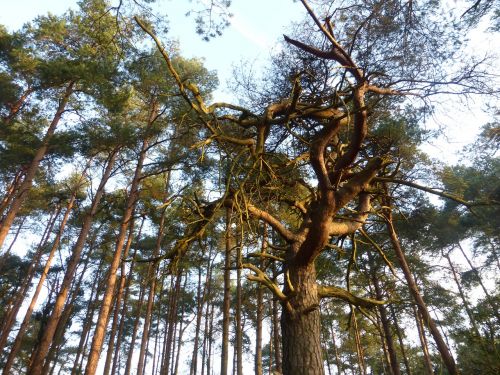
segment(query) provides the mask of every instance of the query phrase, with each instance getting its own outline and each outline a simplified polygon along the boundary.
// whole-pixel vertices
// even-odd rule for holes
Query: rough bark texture
[[[293,310],[283,308],[281,321],[283,360],[283,375],[324,375],[321,343],[320,340],[320,321],[319,300],[316,283],[316,273],[314,263],[307,266],[297,267],[290,267],[289,272],[291,284],[295,286],[294,297],[290,300]]]

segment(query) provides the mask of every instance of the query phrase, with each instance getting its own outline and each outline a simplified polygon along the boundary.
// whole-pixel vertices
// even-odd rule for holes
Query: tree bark
[[[430,315],[426,305],[419,291],[412,273],[407,262],[394,228],[392,220],[392,214],[390,209],[385,212],[386,219],[386,223],[391,242],[411,293],[417,305],[419,312],[426,323],[439,351],[445,365],[451,375],[457,375],[459,372],[453,357],[440,332],[434,321]],[[390,208],[390,202],[386,202],[385,206]]]
[[[324,375],[321,343],[320,338],[320,323],[319,300],[317,291],[315,263],[304,266],[298,266],[291,265],[289,269],[289,275],[291,284],[295,287],[294,296],[290,301],[293,307],[292,311],[285,307],[282,309],[281,326],[283,353],[283,375]]]
[[[221,367],[221,375],[228,375],[229,342],[230,311],[230,283],[232,239],[231,219],[232,211],[229,207],[226,210],[225,249],[224,278],[224,293],[223,297],[222,340]]]
[[[70,286],[80,260],[82,252],[91,229],[91,225],[98,208],[101,199],[104,193],[104,188],[112,172],[119,148],[117,146],[110,154],[107,161],[105,169],[98,188],[94,196],[89,212],[84,218],[79,236],[73,248],[71,257],[67,265],[65,274],[51,314],[49,319],[39,347],[33,357],[27,373],[27,375],[41,375],[43,361],[46,356],[53,338],[58,322],[61,317],[65,302],[69,292]]]
[[[420,341],[422,350],[424,357],[424,367],[426,371],[427,375],[433,375],[434,373],[432,364],[428,348],[427,339],[426,341],[424,326],[423,327],[422,319],[419,312],[415,306],[413,306],[413,310],[415,318]]]
[[[42,141],[42,144],[35,154],[34,157],[26,171],[25,177],[19,187],[15,196],[12,200],[8,211],[0,225],[0,248],[1,248],[15,219],[31,188],[33,180],[38,169],[40,163],[48,151],[49,145],[62,116],[66,109],[66,106],[74,90],[75,81],[71,81],[66,88],[62,97],[59,101],[59,105]]]
[[[20,347],[25,333],[36,305],[38,298],[51,266],[53,258],[57,249],[59,248],[60,241],[62,236],[71,211],[72,211],[73,206],[76,199],[76,190],[72,195],[67,205],[65,214],[60,224],[59,229],[50,251],[44,268],[41,275],[27,311],[26,312],[11,349],[3,370],[3,374],[5,375],[9,374],[15,358]]]
[[[6,313],[4,316],[1,328],[0,343],[0,352],[3,352],[13,326],[14,326],[18,312],[31,286],[31,283],[38,267],[44,250],[61,209],[62,208],[58,207],[51,214],[41,239],[34,254],[21,286],[13,297],[12,303],[7,304]]]
[[[96,371],[102,347],[112,302],[117,276],[117,271],[120,264],[128,228],[133,217],[133,213],[139,196],[139,184],[141,179],[143,166],[149,146],[150,136],[147,136],[143,139],[142,144],[127,200],[124,213],[121,221],[112,261],[108,273],[108,279],[93,339],[90,353],[85,371],[85,375],[94,375]],[[158,104],[153,98],[149,112],[146,129],[150,129],[157,117],[157,110]]]
[[[149,339],[149,333],[154,299],[156,291],[156,287],[158,268],[157,262],[149,263],[147,274],[147,279],[151,281],[146,308],[146,312],[141,343],[141,345],[138,362],[137,373],[138,375],[142,375],[145,362],[146,346]],[[163,237],[165,221],[166,208],[163,208],[161,216],[155,246],[152,257],[157,258],[159,254]]]

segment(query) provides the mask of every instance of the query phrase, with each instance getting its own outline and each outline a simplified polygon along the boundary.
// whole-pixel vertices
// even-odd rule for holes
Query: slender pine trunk
[[[390,210],[386,210],[386,223],[391,242],[397,258],[399,262],[412,296],[416,302],[419,312],[424,320],[433,338],[450,375],[458,375],[459,372],[453,357],[440,332],[435,322],[432,318],[420,293],[412,273],[406,260],[406,257],[402,249],[393,225],[392,218],[392,214]],[[386,202],[385,206],[390,208],[390,202]]]
[[[4,375],[9,374],[15,358],[21,346],[22,341],[38,299],[40,293],[49,271],[56,251],[59,247],[60,241],[70,214],[72,210],[76,197],[77,190],[75,189],[67,205],[65,214],[60,224],[59,229],[50,251],[45,265],[30,303],[12,346],[3,371]]]
[[[31,188],[33,180],[38,169],[40,163],[46,154],[51,140],[66,108],[66,106],[74,90],[75,81],[71,81],[66,88],[62,97],[59,101],[59,105],[42,141],[42,144],[35,154],[34,157],[26,171],[25,177],[19,187],[15,196],[11,201],[9,208],[5,216],[0,225],[0,248],[1,248],[17,215]]]
[[[104,188],[112,172],[119,148],[118,146],[110,154],[106,163],[106,166],[98,188],[94,196],[89,212],[85,215],[80,233],[76,242],[72,250],[72,254],[67,264],[65,274],[51,314],[39,346],[28,369],[27,375],[41,375],[42,369],[42,363],[46,356],[53,338],[58,322],[61,317],[62,313],[69,291],[73,279],[83,251],[88,235],[90,232],[93,219],[96,214],[101,199],[104,193]]]

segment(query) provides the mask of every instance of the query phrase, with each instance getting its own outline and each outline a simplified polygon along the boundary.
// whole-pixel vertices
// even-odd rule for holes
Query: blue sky
[[[182,54],[187,57],[204,57],[206,68],[217,71],[221,85],[215,96],[218,101],[235,101],[231,93],[226,87],[227,80],[231,78],[234,66],[246,61],[253,65],[253,70],[258,71],[264,66],[273,49],[277,48],[276,43],[288,29],[292,21],[299,21],[304,17],[305,13],[300,2],[289,0],[233,0],[230,12],[234,14],[231,25],[222,36],[206,42],[196,35],[193,17],[186,17],[185,12],[200,6],[197,1],[179,0],[157,0],[156,8],[159,14],[167,14],[170,28],[169,37],[179,41]],[[466,102],[450,97],[434,97],[438,101],[436,116],[428,121],[426,127],[433,128],[445,126],[449,128],[448,137],[435,140],[425,146],[424,150],[433,156],[451,163],[458,162],[458,157],[453,154],[467,143],[473,141],[481,126],[492,119],[484,111],[485,104],[483,98],[473,98]],[[5,25],[11,30],[15,30],[38,15],[48,13],[61,14],[69,7],[76,7],[76,0],[0,0],[0,23]],[[480,54],[486,51],[500,51],[500,38],[496,35],[485,33],[483,28],[470,34],[470,48]],[[453,1],[453,7],[464,6],[463,1]],[[209,0],[198,0],[199,4]]]
[[[265,64],[272,50],[276,47],[276,43],[287,30],[291,22],[301,20],[305,14],[300,3],[284,0],[265,1],[261,0],[245,1],[234,1],[229,11],[233,14],[231,23],[222,36],[206,42],[196,35],[194,17],[186,17],[185,13],[192,9],[202,7],[196,1],[180,0],[157,0],[156,8],[159,14],[167,14],[169,22],[169,37],[179,41],[182,54],[187,57],[204,57],[206,68],[217,71],[221,83],[218,94],[223,97],[218,100],[229,100],[232,94],[225,89],[226,82],[231,76],[233,69],[233,65],[239,65],[241,61],[249,61],[258,70]],[[38,15],[50,12],[58,15],[64,13],[69,7],[76,8],[77,0],[0,0],[0,23],[12,30],[18,29]],[[208,0],[201,0],[201,4]]]

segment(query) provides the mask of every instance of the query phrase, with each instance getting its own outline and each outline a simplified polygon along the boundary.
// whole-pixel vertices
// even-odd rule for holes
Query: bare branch
[[[357,296],[351,293],[344,289],[338,287],[332,286],[326,286],[319,285],[317,286],[318,294],[319,298],[336,298],[341,299],[351,304],[359,307],[372,308],[378,306],[383,305],[388,303],[388,301],[383,301],[369,298],[365,298]]]

